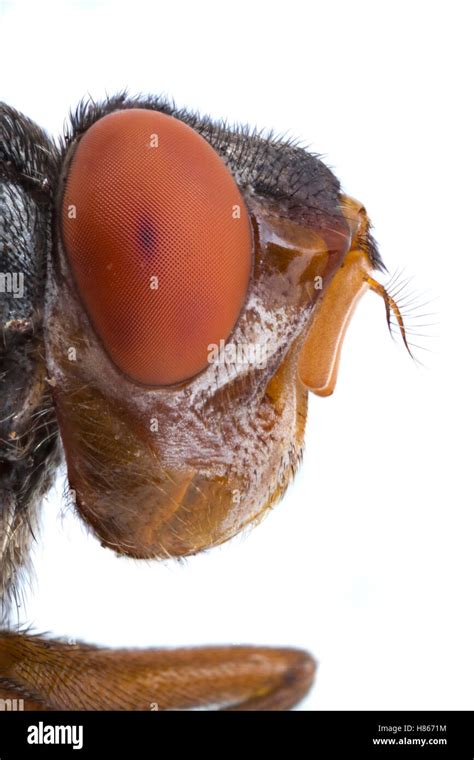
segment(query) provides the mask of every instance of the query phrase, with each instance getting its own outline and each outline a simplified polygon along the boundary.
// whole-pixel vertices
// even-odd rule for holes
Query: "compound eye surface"
[[[245,302],[252,270],[253,251],[249,215],[235,180],[218,153],[195,130],[174,117],[146,109],[130,109],[112,113],[96,121],[78,142],[67,172],[61,208],[62,241],[82,303],[109,357],[130,379],[152,386],[175,384],[190,379],[208,365],[209,346],[228,339]]]

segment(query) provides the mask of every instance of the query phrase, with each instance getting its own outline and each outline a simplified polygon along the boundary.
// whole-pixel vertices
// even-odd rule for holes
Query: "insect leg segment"
[[[199,708],[234,710],[286,710],[295,705],[306,693],[314,679],[315,663],[309,654],[294,649],[241,646],[222,646],[160,650],[114,650],[50,640],[35,636],[1,633],[0,638],[0,697],[24,697],[25,709],[70,710],[177,710]]]

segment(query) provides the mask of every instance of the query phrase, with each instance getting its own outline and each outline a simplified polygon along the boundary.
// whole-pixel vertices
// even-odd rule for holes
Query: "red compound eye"
[[[245,301],[252,269],[252,242],[248,212],[233,177],[220,157],[198,133],[179,120],[159,112],[142,109],[131,109],[112,113],[94,123],[79,142],[69,167],[62,205],[62,238],[78,289],[90,319],[109,356],[122,371],[134,380],[154,386],[178,383],[194,376],[208,365],[209,346],[228,339]]]

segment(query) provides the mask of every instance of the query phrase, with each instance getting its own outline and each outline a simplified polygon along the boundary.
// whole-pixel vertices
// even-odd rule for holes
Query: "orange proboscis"
[[[317,306],[299,357],[298,368],[299,379],[307,389],[322,397],[331,395],[335,390],[342,346],[347,329],[359,299],[369,289],[381,296],[385,303],[388,323],[390,328],[390,312],[394,311],[404,343],[411,356],[402,316],[398,305],[383,286],[371,276],[373,265],[364,247],[360,243],[368,228],[368,219],[364,208],[353,199],[344,198],[344,211],[353,231],[353,246],[323,294]]]

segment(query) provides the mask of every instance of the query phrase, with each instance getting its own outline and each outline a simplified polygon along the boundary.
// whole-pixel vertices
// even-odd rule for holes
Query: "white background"
[[[294,645],[309,649],[319,659],[318,683],[302,708],[331,709],[474,709],[474,670],[472,442],[472,234],[473,216],[472,23],[470,2],[264,2],[260,1],[171,3],[43,2],[0,2],[1,50],[0,97],[58,135],[69,108],[88,92],[97,98],[127,86],[130,92],[166,93],[180,105],[298,136],[324,156],[350,194],[363,201],[373,220],[380,249],[390,270],[405,268],[420,296],[419,303],[442,296],[419,312],[438,313],[423,322],[442,321],[443,351],[439,337],[414,340],[430,350],[416,352],[427,367],[419,369],[388,336],[382,303],[373,293],[364,297],[348,334],[336,393],[329,399],[311,399],[304,464],[284,500],[255,531],[213,551],[180,564],[142,563],[116,558],[89,535],[72,513],[64,513],[58,493],[46,504],[43,534],[36,552],[37,579],[19,616],[38,630],[113,646],[181,645],[223,642]]]

